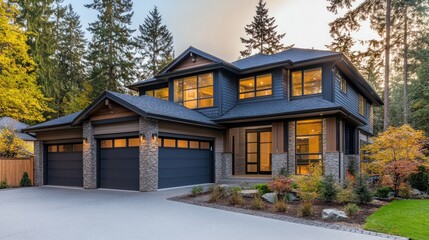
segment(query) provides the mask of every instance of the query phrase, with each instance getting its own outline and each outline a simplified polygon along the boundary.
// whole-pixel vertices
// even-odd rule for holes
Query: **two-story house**
[[[359,167],[359,144],[367,142],[372,134],[373,108],[383,104],[381,99],[344,55],[338,52],[293,48],[274,55],[259,54],[230,63],[195,48],[190,47],[154,77],[134,84],[128,87],[139,92],[139,97],[113,92],[105,92],[83,111],[39,124],[26,129],[36,133],[37,139],[35,146],[35,184],[78,186],[91,189],[98,188],[127,189],[145,191],[153,191],[164,188],[215,182],[235,176],[247,176],[276,175],[283,171],[293,174],[307,174],[311,163],[322,162],[325,175],[330,174],[340,180],[344,178],[346,170],[351,161]]]

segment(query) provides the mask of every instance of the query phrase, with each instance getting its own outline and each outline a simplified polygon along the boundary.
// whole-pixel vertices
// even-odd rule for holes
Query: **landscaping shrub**
[[[239,187],[234,187],[230,189],[230,196],[229,203],[232,205],[242,205],[244,202],[244,200],[241,194],[240,195],[241,188]]]
[[[406,184],[401,184],[401,186],[399,188],[398,192],[398,196],[400,196],[402,198],[407,198],[407,199],[411,198],[412,194],[412,189],[410,185]]]
[[[368,203],[368,202],[372,201],[372,195],[368,187],[367,179],[368,178],[359,176],[358,178],[357,176],[356,182],[354,188],[354,193],[355,193],[357,198],[357,202],[360,204]]]
[[[389,187],[380,187],[382,188],[378,188],[376,193],[376,197],[377,196],[381,198],[388,198],[389,193],[391,192],[391,188]]]
[[[312,215],[313,211],[313,204],[318,194],[315,192],[300,192],[299,195],[301,202],[301,204],[299,210],[301,216],[308,216]]]
[[[19,137],[16,133],[14,129],[6,127],[1,129],[0,130],[0,156],[8,158],[25,158],[30,156],[31,155],[29,149],[27,149],[27,144],[21,139]]]
[[[274,210],[277,212],[286,212],[288,208],[288,206],[286,202],[282,200],[278,200],[274,205]]]
[[[191,195],[193,197],[195,197],[203,192],[203,187],[199,186],[196,186],[192,188]]]
[[[24,173],[21,179],[20,184],[21,187],[25,187],[32,186],[32,182],[27,172],[24,172]]]
[[[252,187],[257,190],[258,190],[261,195],[263,195],[267,193],[270,193],[271,191],[268,185],[269,184],[256,184]]]
[[[270,182],[268,184],[269,189],[273,192],[277,193],[279,198],[279,199],[284,197],[286,193],[291,191],[292,189],[293,180],[291,178],[283,176],[279,176],[275,178]]]
[[[426,168],[423,166],[419,166],[418,169],[418,173],[414,174],[411,175],[411,181],[410,181],[412,188],[418,189],[419,190],[423,192],[428,192],[429,188],[429,176],[426,171]]]
[[[8,184],[7,179],[5,179],[1,181],[0,184],[0,189],[9,188],[10,186]]]
[[[341,188],[338,193],[337,196],[336,202],[341,203],[352,203],[357,202],[357,198],[352,186],[345,188]]]
[[[348,204],[344,207],[344,209],[345,213],[350,217],[354,215],[359,211],[359,207],[355,204],[350,203]]]
[[[387,164],[384,168],[384,170],[383,174],[384,174],[382,183],[384,186],[388,186],[392,188],[395,192],[395,196],[398,196],[399,192],[399,189],[402,184],[406,183],[407,179],[413,174],[417,173],[417,164],[411,161],[405,160],[400,160],[392,162],[391,162]]]
[[[322,180],[320,186],[320,196],[324,202],[332,202],[336,200],[338,192],[338,187],[336,182],[335,181],[333,176],[331,175],[327,176],[325,176]]]
[[[258,210],[263,209],[264,205],[264,203],[260,195],[255,195],[252,200],[251,204],[251,208],[253,209],[257,209]]]
[[[210,193],[209,202],[216,202],[220,200],[221,198],[225,196],[225,190],[219,186],[215,185],[213,185],[210,189]]]

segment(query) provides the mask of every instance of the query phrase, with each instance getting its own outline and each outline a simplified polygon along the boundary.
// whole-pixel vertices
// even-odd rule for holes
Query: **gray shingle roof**
[[[0,119],[0,129],[6,127],[14,129],[18,137],[26,141],[34,141],[37,139],[33,137],[33,136],[26,133],[22,133],[21,131],[29,126],[29,125],[26,124],[9,117],[3,117],[1,118]]]
[[[275,100],[271,100],[258,102],[246,103],[239,104],[231,109],[221,117],[214,121],[220,121],[238,119],[257,117],[263,117],[279,115],[283,114],[285,115],[292,114],[304,111],[320,110],[337,109],[341,107],[340,105],[320,98],[307,98],[303,99],[300,99],[289,101],[285,99]]]
[[[208,125],[217,125],[208,118],[202,114],[196,111],[187,108],[177,103],[156,98],[151,96],[143,95],[138,97],[109,91],[108,94],[109,94],[135,107],[140,110],[146,114],[169,119],[174,119]]]
[[[232,65],[242,70],[243,70],[260,66],[278,63],[289,60],[295,63],[319,58],[324,57],[339,55],[341,55],[341,53],[331,51],[308,49],[296,48],[292,48],[273,55],[258,54],[233,62],[232,61]]]
[[[25,129],[27,131],[43,128],[56,126],[60,125],[64,125],[71,124],[74,118],[80,114],[82,112],[80,111],[58,118],[54,119],[38,124],[31,126]]]

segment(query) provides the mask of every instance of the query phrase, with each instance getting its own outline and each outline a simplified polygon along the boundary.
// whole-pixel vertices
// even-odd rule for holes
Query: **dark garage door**
[[[158,188],[165,188],[213,182],[213,166],[211,146],[212,146],[211,142],[205,141],[163,138],[159,138],[159,184]]]
[[[48,145],[47,148],[47,185],[72,186],[83,187],[83,167],[82,144],[80,143],[75,144],[64,144]]]
[[[122,138],[118,139],[106,139],[100,140],[99,163],[99,172],[98,170],[99,184],[100,188],[132,190],[139,190],[139,138]]]

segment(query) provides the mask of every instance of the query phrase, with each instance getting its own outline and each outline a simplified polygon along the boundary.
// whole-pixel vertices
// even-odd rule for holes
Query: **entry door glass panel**
[[[271,131],[256,131],[254,132],[247,132],[246,135],[246,171],[248,174],[269,173],[271,172],[271,150],[272,146],[271,139]]]

